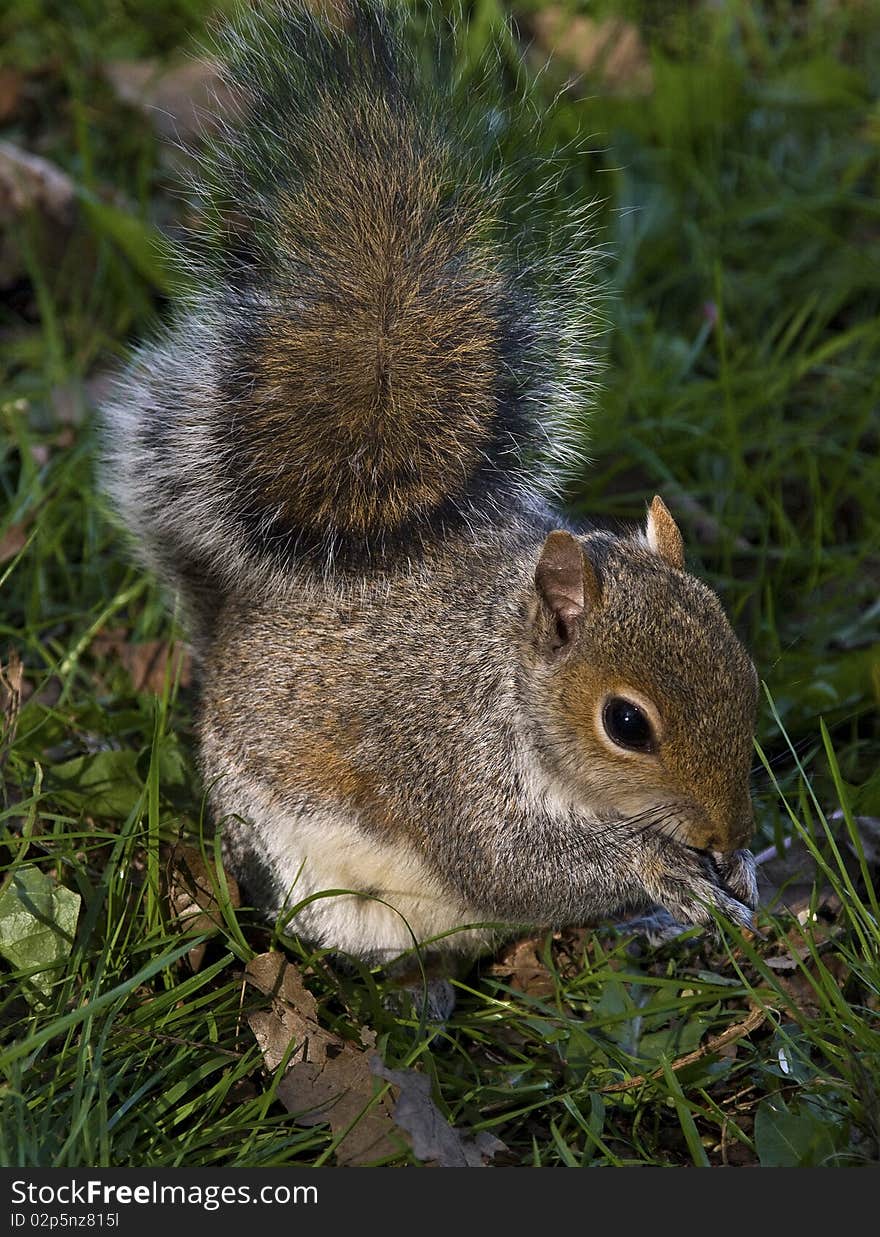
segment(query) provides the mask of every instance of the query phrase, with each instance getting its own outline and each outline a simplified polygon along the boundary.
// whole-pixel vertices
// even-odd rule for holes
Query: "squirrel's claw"
[[[753,857],[746,851],[736,851],[721,864],[708,854],[684,847],[665,845],[662,851],[662,866],[649,865],[643,876],[645,888],[652,899],[683,923],[711,926],[715,921],[712,911],[718,912],[740,928],[753,929],[753,909],[756,899]]]

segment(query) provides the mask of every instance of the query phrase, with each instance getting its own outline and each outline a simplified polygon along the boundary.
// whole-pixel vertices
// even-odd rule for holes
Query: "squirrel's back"
[[[545,480],[539,461],[565,445],[564,412],[573,403],[580,408],[588,369],[589,249],[581,236],[553,251],[512,232],[510,184],[514,171],[497,160],[499,112],[453,103],[454,88],[426,84],[398,29],[401,18],[369,0],[355,0],[330,23],[289,2],[252,13],[226,32],[222,49],[229,103],[198,165],[199,221],[185,255],[194,286],[169,334],[138,356],[107,413],[108,486],[149,562],[186,593],[253,580],[268,588],[301,565],[320,573],[373,574],[418,557],[428,543],[532,498]],[[563,232],[572,237],[582,229],[571,212]]]

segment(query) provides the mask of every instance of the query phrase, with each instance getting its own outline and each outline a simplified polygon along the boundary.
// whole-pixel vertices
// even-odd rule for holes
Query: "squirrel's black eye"
[[[605,730],[610,739],[619,746],[633,751],[648,752],[653,751],[655,747],[655,739],[650,722],[644,710],[632,702],[622,697],[612,697],[606,703],[603,710],[602,719]]]

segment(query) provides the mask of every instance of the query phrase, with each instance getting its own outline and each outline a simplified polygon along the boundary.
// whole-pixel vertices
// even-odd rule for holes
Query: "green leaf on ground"
[[[40,1008],[47,1004],[42,998],[48,995],[56,978],[57,966],[70,956],[81,902],[80,896],[59,884],[34,867],[17,871],[0,897],[0,953],[19,969],[26,972],[38,967],[21,988],[30,1003]]]
[[[791,1111],[779,1096],[770,1096],[759,1106],[756,1117],[754,1131],[756,1148],[762,1167],[798,1167],[819,1166],[829,1162],[838,1149],[839,1127],[836,1123],[821,1119],[805,1104],[799,1105],[797,1112]]]
[[[63,792],[55,796],[63,801],[69,796],[71,804],[82,806],[84,798],[88,813],[99,816],[126,817],[136,804],[142,792],[143,783],[137,772],[138,754],[130,749],[101,751],[95,754],[77,757],[55,766],[51,773],[52,787]]]

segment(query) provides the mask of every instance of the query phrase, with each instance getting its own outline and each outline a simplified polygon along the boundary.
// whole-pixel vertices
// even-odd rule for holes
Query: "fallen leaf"
[[[25,77],[19,70],[12,66],[0,66],[0,123],[5,123],[13,117],[17,110],[22,96]]]
[[[9,526],[0,537],[0,564],[17,556],[28,542],[28,532],[34,516],[30,516],[25,519]]]
[[[316,1021],[318,1012],[316,1000],[303,983],[299,970],[287,961],[282,952],[270,951],[254,958],[246,965],[245,978],[261,992],[278,1000],[295,1012],[299,1018],[312,1022]],[[277,1055],[266,1059],[267,1068],[275,1070],[283,1058],[284,1049]]]
[[[319,1025],[317,1002],[305,986],[299,972],[281,953],[271,952],[254,958],[245,969],[246,980],[272,999],[272,1010],[252,1012],[247,1018],[269,1070],[276,1070],[295,1044],[288,1068],[276,1091],[279,1099],[301,1125],[329,1124],[333,1134],[340,1139],[335,1151],[337,1164],[355,1166],[398,1157],[410,1146],[418,1158],[443,1167],[481,1166],[505,1146],[491,1135],[481,1133],[472,1139],[466,1138],[443,1117],[430,1097],[430,1078],[413,1070],[389,1070],[375,1051],[375,1032],[361,1027],[359,1042],[344,1039]],[[392,1084],[397,1098],[377,1093],[378,1077]]]
[[[164,871],[164,888],[173,917],[179,928],[201,934],[215,932],[223,926],[225,920],[217,899],[218,874],[206,862],[197,848],[180,844],[174,847],[167,855]],[[188,952],[187,959],[194,973],[201,965],[207,946],[203,941]],[[231,905],[237,909],[241,904],[238,884],[233,876],[226,872],[226,879]]]
[[[247,964],[245,975],[248,981],[272,999],[272,1011],[256,1011],[247,1017],[270,1072],[278,1068],[294,1042],[294,1054],[277,1091],[279,1099],[301,1125],[329,1124],[333,1135],[340,1139],[335,1151],[337,1165],[360,1165],[400,1156],[406,1146],[391,1117],[391,1098],[383,1096],[364,1112],[377,1093],[368,1053],[374,1048],[375,1036],[363,1028],[360,1043],[345,1040],[321,1027],[317,1020],[317,1002],[306,988],[298,971],[282,954],[270,952],[256,957]]]
[[[775,972],[794,972],[797,968],[797,961],[789,954],[785,954],[780,956],[766,958],[767,966]]]
[[[508,946],[498,960],[490,969],[490,974],[508,980],[511,988],[536,997],[552,995],[557,990],[553,977],[541,959],[538,952],[543,946],[544,936],[519,939]]]
[[[104,73],[120,100],[145,112],[159,136],[187,144],[211,125],[212,113],[224,114],[229,101],[229,89],[223,82],[217,65],[209,60],[190,59],[168,67],[152,60],[115,60],[104,65]]]
[[[16,230],[6,226],[26,213],[35,213],[48,219],[49,250],[59,256],[66,244],[75,213],[75,184],[66,173],[46,159],[28,152],[12,143],[0,141],[0,290],[12,287],[26,272],[26,266]]]
[[[571,64],[583,75],[599,78],[611,92],[629,96],[648,95],[653,88],[653,75],[646,48],[637,27],[619,17],[596,19],[584,16],[572,16],[560,6],[551,5],[536,13],[533,18],[537,41],[553,55]]]
[[[69,955],[72,949],[81,901],[80,896],[54,881],[35,866],[16,870],[0,898],[0,953],[21,970],[37,969],[23,984],[23,992],[28,1001],[37,1008],[43,1008],[57,976],[57,968]]]
[[[124,819],[139,801],[143,791],[143,782],[138,770],[138,753],[130,749],[106,749],[53,764],[46,777],[58,801],[67,804],[74,810],[82,811],[84,798],[89,815]]]
[[[15,736],[23,690],[24,677],[21,658],[15,649],[10,649],[5,668],[0,662],[0,769],[2,769]]]
[[[499,1152],[507,1149],[503,1142],[484,1131],[469,1139],[448,1122],[436,1106],[431,1096],[431,1081],[429,1076],[411,1069],[396,1070],[387,1068],[376,1053],[372,1055],[371,1064],[373,1072],[397,1088],[398,1093],[393,1112],[394,1121],[409,1135],[413,1152],[418,1159],[438,1167],[482,1167]]]
[[[0,141],[0,225],[28,210],[37,209],[60,221],[70,222],[76,195],[74,183],[66,173],[47,160],[24,150],[10,142]]]
[[[336,1057],[327,1057],[322,1065],[306,1061],[292,1066],[278,1086],[277,1096],[290,1112],[300,1114],[298,1120],[305,1125],[327,1121],[335,1137],[342,1136],[334,1151],[338,1166],[357,1166],[400,1157],[407,1152],[406,1141],[397,1130],[390,1116],[388,1095],[382,1096],[368,1108],[375,1095],[375,1080],[370,1068],[370,1058],[360,1046],[346,1044]]]
[[[816,992],[806,975],[799,968],[787,973],[775,972],[775,981],[781,991],[785,993],[796,1010],[807,1019],[812,1021],[821,1015],[822,1009],[817,997]]]
[[[171,659],[171,683],[177,680],[182,687],[190,686],[192,678],[192,664],[190,651],[182,643],[156,640],[132,643],[127,638],[127,632],[123,627],[102,632],[93,640],[92,649],[96,654],[114,658],[122,663],[130,675],[134,691],[149,691],[159,696],[163,693],[168,665]]]

